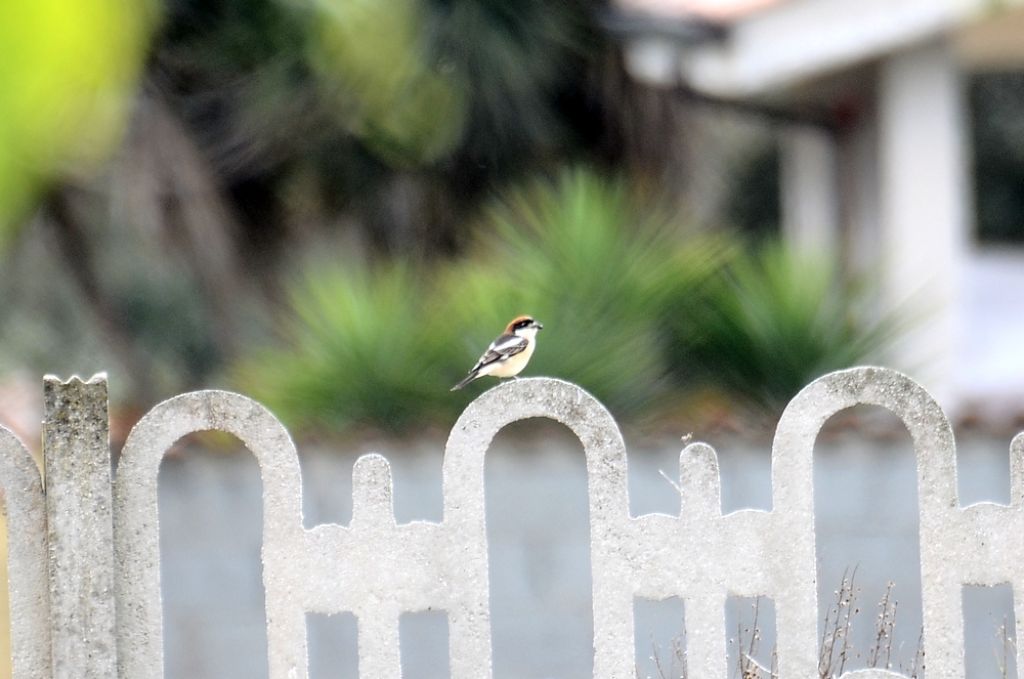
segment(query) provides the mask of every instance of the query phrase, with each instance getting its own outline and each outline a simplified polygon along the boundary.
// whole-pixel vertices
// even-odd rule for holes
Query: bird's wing
[[[528,341],[525,337],[521,337],[513,334],[507,334],[501,336],[494,340],[480,358],[476,364],[470,371],[470,373],[475,372],[488,365],[505,360],[510,357],[523,351],[528,346]]]

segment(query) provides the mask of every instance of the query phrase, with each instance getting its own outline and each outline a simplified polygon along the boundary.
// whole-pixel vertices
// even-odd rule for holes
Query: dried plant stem
[[[910,679],[918,679],[924,671],[924,658],[923,635],[923,627],[919,633],[916,650],[909,669],[904,670]]]
[[[686,663],[685,644],[685,630],[680,634],[672,639],[672,654],[667,667],[659,654],[657,644],[651,639],[652,654],[650,658],[654,662],[658,679],[688,679],[688,672]],[[637,672],[638,679],[640,675],[638,667]]]
[[[1011,635],[1009,623],[1006,617],[1004,617],[1002,623],[998,629],[999,643],[996,649],[996,656],[1000,671],[1000,677],[1003,679],[1009,679],[1011,674],[1010,669],[1012,660],[1016,654],[1016,644],[1014,639]],[[1021,668],[1017,668],[1018,673]]]
[[[851,571],[844,571],[840,587],[835,593],[835,601],[826,612],[819,649],[819,657],[818,672],[820,679],[828,679],[842,674],[850,652],[850,633],[853,618],[860,612],[855,605],[856,594],[855,583],[857,566]]]
[[[891,669],[891,655],[898,602],[892,596],[894,582],[888,581],[884,595],[879,603],[879,612],[876,618],[876,631],[874,643],[869,651],[868,667],[877,668],[881,662],[884,669]]]
[[[855,601],[860,591],[855,584],[857,567],[844,572],[841,585],[825,615],[820,641],[817,679],[834,679],[844,674],[847,661],[855,657],[863,657],[868,667],[898,671],[910,679],[922,679],[926,668],[922,628],[919,633],[914,653],[909,659],[903,660],[903,644],[894,650],[898,603],[894,596],[896,584],[888,582],[878,605],[873,642],[865,656],[856,653],[851,641],[853,621],[861,612]],[[772,648],[770,661],[766,663],[757,659],[761,640],[760,597],[754,600],[752,624],[746,626],[741,622],[737,624],[737,636],[734,642],[739,652],[733,675],[740,679],[778,679],[778,663],[777,646]],[[1012,624],[1005,618],[997,630],[998,645],[994,650],[1000,678],[1005,679],[1015,675],[1016,644],[1012,634]],[[655,651],[654,659],[659,679],[686,679],[688,675],[685,660],[685,636],[673,640],[673,661],[668,668]]]

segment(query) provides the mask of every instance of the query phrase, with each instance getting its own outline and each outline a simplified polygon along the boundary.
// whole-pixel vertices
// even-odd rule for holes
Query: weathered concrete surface
[[[50,677],[50,629],[46,541],[46,510],[40,472],[25,446],[7,429],[0,427],[0,484],[7,527],[7,563],[10,616],[12,623],[9,649],[13,679],[41,679]]]
[[[159,529],[157,506],[157,473],[163,456],[179,438],[196,431],[216,430],[231,433],[242,441],[259,462],[264,494],[262,553],[270,671],[272,679],[302,679],[306,676],[305,583],[310,581],[301,516],[301,491],[298,460],[288,433],[267,410],[249,398],[227,392],[207,391],[182,395],[159,404],[142,419],[127,438],[117,470],[115,489],[115,526],[119,631],[118,642],[119,676],[129,679],[163,678],[162,607],[160,596]]]
[[[861,368],[829,374],[806,387],[783,413],[772,449],[771,508],[723,512],[721,475],[715,449],[700,443],[686,446],[677,462],[679,503],[673,512],[637,515],[632,511],[625,444],[611,415],[584,390],[556,379],[525,379],[499,385],[473,401],[452,429],[442,467],[443,511],[439,521],[396,521],[390,463],[378,455],[363,456],[354,464],[352,516],[347,526],[332,522],[304,527],[298,461],[292,442],[274,417],[250,399],[224,392],[200,392],[171,399],[150,412],[130,435],[117,473],[116,503],[121,672],[129,678],[163,676],[157,512],[157,474],[163,454],[181,435],[212,428],[233,433],[255,454],[263,487],[263,582],[266,595],[268,659],[270,679],[303,679],[308,676],[306,614],[353,613],[357,622],[359,669],[362,676],[399,677],[404,663],[399,648],[400,620],[405,612],[443,610],[447,613],[451,677],[475,679],[492,676],[492,586],[484,488],[486,455],[494,436],[509,423],[542,416],[567,425],[582,446],[585,460],[592,623],[592,676],[608,679],[635,677],[635,600],[677,598],[685,601],[687,663],[692,676],[727,676],[729,641],[723,611],[731,597],[769,597],[773,603],[779,672],[784,679],[817,674],[818,598],[813,450],[821,427],[836,412],[861,403],[888,408],[908,429],[916,458],[924,643],[930,678],[958,679],[964,676],[962,585],[1013,584],[1020,627],[1024,558],[1018,537],[1024,530],[1024,437],[1012,446],[1010,504],[960,505],[953,434],[941,409],[919,385],[897,371]]]
[[[105,375],[98,375],[86,382],[76,377],[64,382],[50,375],[44,379],[44,422],[43,426],[49,566],[52,661],[52,676],[56,679],[108,679],[115,676],[116,661],[110,457],[107,410],[107,387]]]
[[[494,675],[500,679],[583,679],[592,676],[592,620],[586,467],[580,446],[566,433],[527,422],[498,435],[486,463],[486,495]],[[267,675],[262,585],[260,576],[261,494],[257,463],[247,451],[192,450],[165,460],[159,476],[167,679],[258,679]],[[875,608],[888,580],[895,580],[899,611],[895,643],[901,660],[908,661],[921,629],[920,578],[915,460],[908,435],[890,441],[868,440],[851,433],[816,444],[814,469],[819,617],[829,603],[845,569],[856,566],[862,613],[853,631],[854,647],[866,652],[872,640]],[[361,453],[374,449],[391,460],[397,522],[442,519],[442,440],[423,440],[335,450],[328,446],[302,446],[305,526],[328,521],[346,524],[351,520],[353,464]],[[670,474],[678,464],[678,439],[632,442],[628,436],[630,509],[633,516],[653,512],[677,514],[680,497],[658,471]],[[720,453],[723,511],[771,508],[769,445],[725,439],[714,442]],[[970,438],[959,442],[959,488],[964,502],[1006,502],[1009,496],[1006,442],[998,439]],[[312,677],[357,677],[355,621],[351,618],[311,616],[310,667]],[[996,598],[967,610],[968,677],[998,676],[993,651],[1002,617],[1013,613],[1012,601]],[[671,654],[669,642],[679,634],[682,619],[677,610],[639,606],[636,620],[639,676],[659,676],[649,658],[654,642],[662,659]],[[402,650],[410,679],[439,679],[448,676],[433,659],[448,652],[443,627],[435,627]],[[736,616],[725,625],[730,640],[735,636]],[[773,638],[767,634],[762,646],[770,648]],[[863,668],[864,657],[849,665]]]

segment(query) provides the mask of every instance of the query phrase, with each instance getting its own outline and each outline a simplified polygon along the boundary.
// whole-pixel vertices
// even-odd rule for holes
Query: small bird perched
[[[479,377],[488,375],[502,378],[515,376],[525,368],[536,347],[536,334],[544,326],[529,316],[523,315],[515,318],[507,325],[504,332],[492,342],[464,379],[451,388],[451,392],[460,389]]]

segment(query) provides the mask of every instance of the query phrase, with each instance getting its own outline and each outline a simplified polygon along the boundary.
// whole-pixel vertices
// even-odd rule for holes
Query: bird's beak
[[[534,327],[538,330],[542,330],[544,326],[540,323],[535,321],[533,324],[533,328]]]

